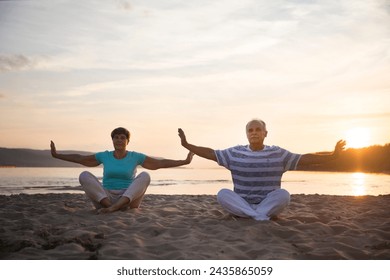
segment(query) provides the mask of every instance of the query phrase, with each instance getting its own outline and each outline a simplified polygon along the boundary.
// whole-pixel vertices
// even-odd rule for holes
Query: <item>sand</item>
[[[146,195],[141,209],[131,209],[103,215],[97,215],[90,202],[82,194],[48,194],[22,195],[0,196],[0,259],[78,260],[83,259],[129,259],[152,260],[159,259],[174,260],[178,259],[215,260],[235,259],[294,260],[350,259],[357,260],[381,259],[386,260],[390,259],[390,195],[353,197],[349,196],[307,195],[292,195],[291,205],[275,221],[258,221],[234,217],[226,213],[218,204],[214,195]]]

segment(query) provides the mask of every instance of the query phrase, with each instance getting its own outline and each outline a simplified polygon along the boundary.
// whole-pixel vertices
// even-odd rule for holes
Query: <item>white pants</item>
[[[102,208],[100,201],[105,198],[109,198],[110,202],[114,203],[122,196],[128,197],[130,201],[128,205],[132,208],[138,208],[141,203],[146,190],[149,185],[151,180],[150,175],[146,172],[142,172],[138,175],[127,189],[117,190],[109,190],[105,189],[97,178],[91,173],[87,171],[83,171],[79,177],[79,181],[82,187],[86,194],[91,200],[97,209]]]
[[[282,212],[283,209],[289,205],[290,199],[290,194],[286,190],[282,189],[278,189],[273,191],[267,195],[265,199],[258,204],[250,204],[244,199],[232,190],[228,189],[221,189],[217,195],[217,199],[221,206],[230,213],[237,216],[242,217],[250,217],[256,220],[268,220],[272,217],[277,215]]]

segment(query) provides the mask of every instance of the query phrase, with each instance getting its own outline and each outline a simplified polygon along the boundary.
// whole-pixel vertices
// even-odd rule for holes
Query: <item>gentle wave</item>
[[[40,193],[59,192],[57,193],[66,192],[72,192],[76,193],[83,192],[83,188],[79,185],[69,184],[69,180],[56,180],[50,184],[42,184],[45,182],[41,180],[37,181],[32,181],[25,185],[21,184],[13,184],[12,186],[0,185],[0,194],[6,195],[11,194],[25,193],[28,194]],[[159,180],[157,181],[152,181],[149,187],[158,187],[181,186],[186,186],[207,185],[224,184],[226,185],[232,183],[228,180]]]

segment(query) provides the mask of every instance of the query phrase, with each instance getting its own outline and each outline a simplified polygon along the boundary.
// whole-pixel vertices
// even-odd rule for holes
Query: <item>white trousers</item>
[[[97,209],[102,208],[100,201],[105,198],[109,198],[110,202],[114,203],[122,196],[128,197],[130,201],[128,205],[132,208],[138,208],[141,203],[146,190],[149,185],[151,180],[150,175],[146,172],[142,172],[138,175],[127,189],[117,190],[109,190],[105,189],[97,178],[91,173],[87,171],[83,171],[79,177],[79,181],[82,187],[86,194],[91,200]]]
[[[265,199],[258,204],[250,204],[244,199],[232,190],[228,189],[221,189],[217,195],[217,199],[221,206],[230,213],[237,216],[242,217],[250,217],[256,220],[268,220],[282,212],[288,205],[290,201],[290,195],[287,190],[282,189],[278,189],[273,191],[267,195]]]

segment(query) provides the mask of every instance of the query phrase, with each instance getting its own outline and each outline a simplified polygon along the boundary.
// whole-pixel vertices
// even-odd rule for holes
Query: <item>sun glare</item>
[[[360,148],[369,146],[370,140],[370,130],[366,128],[356,127],[358,128],[353,128],[347,131],[346,134],[346,138],[347,146],[351,148]]]
[[[367,190],[366,189],[366,176],[364,173],[356,172],[357,173],[352,173],[352,191],[354,196],[359,196],[366,195]]]

